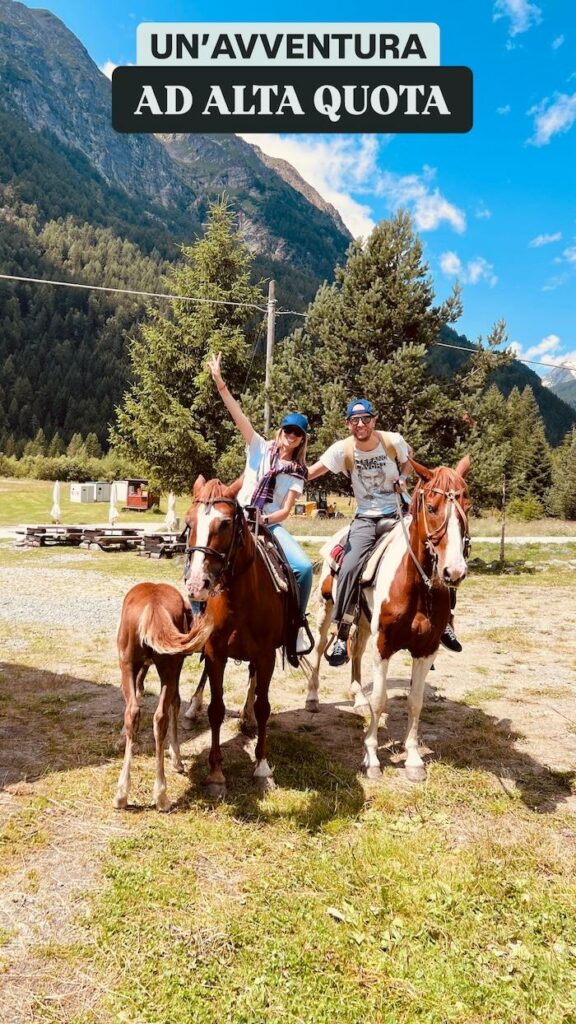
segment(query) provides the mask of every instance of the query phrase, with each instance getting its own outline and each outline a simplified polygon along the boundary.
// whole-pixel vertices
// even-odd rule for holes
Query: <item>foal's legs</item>
[[[365,736],[365,754],[363,764],[368,778],[380,778],[382,774],[377,751],[378,747],[378,726],[380,717],[386,706],[386,681],[389,659],[382,658],[378,649],[377,637],[375,637],[373,652],[373,689],[372,694],[368,701],[370,713],[370,721]]]
[[[225,714],[225,707],[223,697],[223,680],[227,657],[222,656],[217,659],[206,659],[211,691],[211,698],[208,710],[208,716],[211,729],[211,747],[209,755],[209,761],[210,771],[206,781],[206,787],[208,795],[216,797],[224,797],[226,792],[225,779],[222,769],[222,756],[220,746],[220,730]]]
[[[423,761],[418,751],[418,729],[423,700],[426,677],[436,654],[431,656],[413,659],[411,687],[408,699],[408,728],[405,742],[406,756],[405,768],[407,778],[416,782],[424,781],[426,777],[426,769]]]
[[[256,766],[253,777],[259,789],[265,791],[274,788],[273,772],[267,761],[267,746],[266,739],[267,725],[270,713],[269,688],[275,664],[275,651],[269,652],[260,656],[256,664],[256,698],[254,708],[258,729],[258,734],[255,752],[256,760]]]
[[[137,701],[140,706],[144,693],[144,682],[150,666],[150,662],[146,660],[137,670],[135,676],[135,692]],[[125,750],[126,742],[126,728],[124,724],[115,746],[118,751]],[[134,738],[132,753],[136,748],[136,741]],[[122,669],[122,661],[121,666]]]
[[[183,718],[183,726],[188,729],[192,728],[192,724],[198,719],[202,706],[205,686],[208,679],[208,673],[205,664],[198,684]]]
[[[254,705],[256,689],[256,668],[254,663],[250,662],[249,667],[249,674],[248,689],[245,703],[240,716],[240,728],[243,733],[248,736],[252,736],[256,735],[257,729],[257,723],[254,711]]]
[[[123,809],[127,807],[130,784],[130,773],[134,743],[137,737],[140,720],[140,697],[141,689],[138,684],[138,679],[145,677],[147,666],[136,661],[136,655],[132,652],[128,652],[120,659],[121,677],[121,682],[125,705],[124,726],[125,744],[124,759],[118,782],[114,803],[116,809]]]
[[[178,687],[183,658],[170,655],[164,655],[157,658],[156,663],[161,681],[161,690],[158,705],[154,715],[154,732],[156,751],[156,774],[153,792],[153,799],[159,812],[169,810],[170,804],[167,794],[164,759],[164,746],[169,727],[171,728],[172,751],[177,764],[181,765],[177,736],[176,717],[179,705],[179,696]]]

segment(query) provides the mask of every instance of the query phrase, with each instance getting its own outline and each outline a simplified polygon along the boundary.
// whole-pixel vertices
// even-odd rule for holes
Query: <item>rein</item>
[[[192,503],[196,505],[203,505],[208,511],[216,504],[226,504],[231,506],[234,510],[232,539],[226,552],[218,551],[208,546],[196,545],[187,545],[185,551],[187,561],[191,558],[193,552],[200,551],[207,557],[216,557],[223,562],[216,576],[216,583],[230,570],[234,574],[234,564],[237,556],[245,542],[243,534],[244,516],[241,507],[234,498],[222,497],[217,497],[204,501],[198,498]],[[255,553],[251,559],[236,575],[237,576],[246,571],[254,561]],[[186,531],[188,538],[190,533],[189,525]],[[213,589],[212,594],[217,593]],[[220,590],[224,589],[221,585]]]
[[[463,557],[467,559],[470,548],[470,538],[467,531],[468,525],[467,518],[459,500],[465,492],[452,490],[445,491],[438,488],[432,488],[430,493],[439,494],[447,499],[447,507],[443,521],[439,526],[431,530],[429,526],[426,514],[424,490],[419,491],[417,497],[417,506],[415,519],[416,523],[420,512],[422,512],[425,530],[425,546],[432,558],[432,574],[428,576],[418,559],[412,547],[408,531],[404,522],[403,511],[398,490],[395,491],[397,508],[410,556],[428,591],[432,589],[434,579],[437,574],[438,555],[437,550],[438,545],[447,532],[449,521],[453,508],[461,518],[465,528],[463,550]],[[449,584],[441,582],[450,589]]]

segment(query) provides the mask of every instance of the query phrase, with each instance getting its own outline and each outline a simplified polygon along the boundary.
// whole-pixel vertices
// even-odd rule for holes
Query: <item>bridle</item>
[[[222,563],[216,575],[214,583],[220,583],[220,590],[224,589],[220,581],[230,569],[233,573],[237,555],[245,543],[243,527],[245,522],[242,508],[234,498],[224,497],[216,497],[207,500],[197,499],[193,501],[193,505],[203,505],[207,512],[218,504],[225,504],[230,506],[234,511],[232,523],[232,538],[226,551],[222,552],[208,546],[186,544],[185,553],[186,558],[185,567],[189,565],[192,553],[199,551],[209,558],[218,558]],[[188,524],[185,531],[186,542],[188,541],[191,529]],[[241,571],[245,571],[254,559],[253,557]],[[212,586],[210,594],[217,593]]]
[[[437,571],[438,561],[438,547],[447,532],[449,521],[453,511],[460,517],[464,526],[463,543],[463,558],[467,559],[470,552],[471,539],[468,533],[468,519],[460,500],[464,494],[463,490],[431,488],[427,491],[423,488],[417,491],[415,520],[422,514],[425,530],[424,544],[432,559],[432,571],[430,576],[427,575],[412,548],[404,520],[402,508],[398,491],[396,491],[396,499],[398,511],[407,542],[409,553],[426,587],[430,592],[435,577],[440,578]],[[437,527],[430,529],[426,513],[426,497],[431,494],[438,494],[446,498],[447,506],[442,523]],[[442,584],[450,589],[450,585],[441,579]]]

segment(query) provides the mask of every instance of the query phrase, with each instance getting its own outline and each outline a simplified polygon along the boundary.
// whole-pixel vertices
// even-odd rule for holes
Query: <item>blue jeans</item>
[[[312,586],[313,571],[311,562],[294,537],[283,527],[279,524],[272,524],[269,528],[273,533],[284,553],[288,562],[294,573],[298,585],[300,613],[304,616]]]

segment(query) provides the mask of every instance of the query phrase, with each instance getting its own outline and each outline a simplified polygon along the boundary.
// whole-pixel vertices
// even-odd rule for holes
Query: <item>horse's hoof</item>
[[[172,762],[172,764],[174,771],[180,774],[185,775],[186,773],[186,769],[182,761]]]
[[[415,783],[421,783],[426,781],[427,777],[427,772],[424,765],[420,766],[405,766],[405,776],[408,781]]]
[[[264,777],[258,776],[253,776],[253,780],[255,787],[260,794],[264,794],[275,790],[277,787],[273,776],[268,776]]]
[[[117,794],[114,799],[113,804],[114,808],[119,810],[123,810],[127,808],[128,802],[128,795],[121,795]]]
[[[239,728],[242,734],[250,738],[254,738],[257,734],[257,724],[247,720],[241,719]]]
[[[155,798],[155,804],[157,811],[164,813],[169,812],[171,808],[172,804],[165,791]]]
[[[367,713],[369,710],[369,704],[366,698],[363,694],[356,694],[354,697],[353,711],[358,711],[362,713]]]
[[[366,778],[374,780],[378,780],[382,779],[383,775],[381,768],[378,766],[370,766],[365,769]]]
[[[314,698],[308,698],[305,703],[305,711],[312,713],[319,713],[320,709],[318,699]]]
[[[208,782],[205,785],[205,793],[208,798],[216,800],[224,800],[226,796],[226,786],[224,783]]]
[[[184,716],[181,721],[181,725],[184,729],[189,731],[193,729],[197,726],[198,722],[198,716],[196,715],[193,717],[188,717]]]

